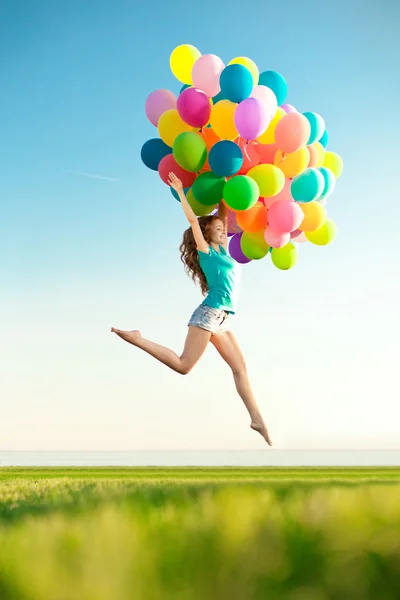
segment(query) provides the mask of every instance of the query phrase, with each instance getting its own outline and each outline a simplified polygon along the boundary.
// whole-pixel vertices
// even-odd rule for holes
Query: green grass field
[[[0,469],[0,600],[256,600],[398,600],[400,596],[400,468],[114,468],[4,468]]]

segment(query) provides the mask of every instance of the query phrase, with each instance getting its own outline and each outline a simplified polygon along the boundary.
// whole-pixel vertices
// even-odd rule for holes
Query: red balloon
[[[158,169],[159,174],[162,180],[168,185],[169,173],[172,172],[180,179],[184,188],[191,187],[195,179],[197,174],[192,172],[188,172],[179,166],[172,154],[168,154],[162,158],[159,164]]]
[[[243,174],[245,175],[251,168],[259,164],[260,160],[259,152],[255,144],[247,143],[245,139],[240,137],[235,140],[235,142],[239,147],[242,151],[243,157],[243,163],[241,168],[236,175]]]
[[[276,144],[261,144],[261,143],[254,147],[256,147],[260,157],[259,164],[274,164],[274,160],[276,152],[277,152],[278,148]]]

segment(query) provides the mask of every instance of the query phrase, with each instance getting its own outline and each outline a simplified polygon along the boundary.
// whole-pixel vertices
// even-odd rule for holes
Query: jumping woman
[[[203,354],[210,341],[232,370],[236,388],[251,417],[250,427],[261,434],[268,444],[272,445],[267,429],[251,389],[244,358],[234,335],[227,327],[229,316],[235,314],[239,279],[238,263],[227,254],[227,210],[223,202],[219,204],[218,215],[211,215],[197,218],[186,198],[181,181],[173,173],[169,173],[169,184],[177,192],[190,226],[184,233],[180,250],[185,269],[194,281],[198,281],[205,299],[194,311],[188,323],[188,332],[184,347],[183,353],[179,356],[170,349],[144,338],[138,330],[127,331],[111,328],[113,332],[129,343],[143,350],[176,372],[182,374],[188,374]]]

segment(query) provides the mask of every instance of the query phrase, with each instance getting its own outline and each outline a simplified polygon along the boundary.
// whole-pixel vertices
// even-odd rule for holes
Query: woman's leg
[[[232,370],[236,388],[246,407],[251,417],[251,428],[257,431],[262,435],[269,445],[272,445],[267,429],[262,417],[251,388],[244,358],[235,337],[231,331],[226,331],[211,337],[211,342]]]
[[[142,337],[139,331],[124,331],[113,328],[110,330],[126,341],[143,350],[176,372],[182,374],[187,374],[197,362],[204,352],[211,337],[211,333],[192,324],[189,328],[183,352],[180,356],[168,348],[146,339]]]

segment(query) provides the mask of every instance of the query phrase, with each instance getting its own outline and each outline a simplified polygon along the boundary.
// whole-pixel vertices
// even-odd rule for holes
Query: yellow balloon
[[[293,178],[305,171],[308,166],[310,159],[310,153],[305,145],[295,152],[291,153],[283,153],[280,149],[275,153],[274,164],[279,167],[286,177],[287,178]]]
[[[328,168],[332,171],[336,178],[340,177],[342,173],[343,169],[343,161],[339,155],[335,152],[327,151],[325,155],[325,160],[324,158],[323,166]]]
[[[318,168],[322,166],[325,158],[326,151],[323,145],[319,142],[316,142],[312,145],[317,149],[319,158],[315,167]]]
[[[200,51],[192,45],[184,44],[175,48],[170,55],[170,68],[175,77],[184,84],[192,84],[192,69],[195,62],[201,55]]]
[[[194,198],[192,188],[187,192],[186,197],[188,202],[196,216],[205,216],[211,213],[218,205],[211,206],[207,205],[201,204]]]
[[[210,123],[214,132],[222,139],[233,140],[239,136],[238,132],[235,125],[234,118],[237,104],[227,100],[222,100],[213,105],[210,118]]]
[[[251,259],[258,260],[266,256],[270,250],[270,246],[266,243],[264,235],[264,229],[257,232],[243,232],[240,242],[241,249],[243,253],[246,257]]]
[[[266,131],[257,138],[260,143],[267,144],[271,144],[275,142],[275,130],[278,123],[282,117],[286,115],[285,111],[282,108],[278,107],[277,111],[274,117],[270,123]]]
[[[254,61],[249,58],[245,57],[238,57],[233,59],[227,64],[229,65],[236,64],[240,64],[247,68],[250,72],[253,78],[253,81],[254,85],[257,85],[259,80],[259,71],[257,66]]]
[[[327,219],[327,214],[325,209],[322,205],[315,201],[313,201],[306,203],[297,203],[300,207],[304,214],[304,218],[302,222],[298,228],[304,232],[312,232],[320,228],[324,224]]]
[[[172,147],[176,137],[181,133],[186,132],[192,132],[193,128],[183,121],[176,109],[171,109],[164,112],[159,119],[158,124],[158,130],[160,137],[168,146]]]
[[[277,166],[269,164],[262,164],[251,168],[246,174],[255,181],[259,187],[261,197],[269,197],[274,196],[282,190],[285,184],[285,177],[282,171]]]
[[[309,232],[304,232],[308,240],[315,245],[324,246],[332,242],[336,235],[337,229],[335,223],[331,219],[327,219],[323,225],[315,231]]]

